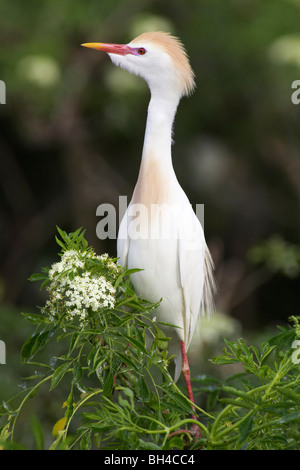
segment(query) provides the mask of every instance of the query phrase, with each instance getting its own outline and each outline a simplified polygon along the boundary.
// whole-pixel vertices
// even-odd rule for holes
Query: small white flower
[[[62,256],[60,261],[53,264],[49,272],[50,284],[47,288],[50,294],[50,299],[46,301],[45,306],[42,310],[43,313],[48,313],[50,319],[54,320],[64,306],[67,310],[66,320],[71,321],[77,317],[82,326],[88,317],[88,308],[95,312],[104,308],[114,308],[115,302],[115,289],[111,283],[105,276],[89,271],[83,271],[85,267],[85,261],[87,258],[101,260],[107,268],[112,271],[111,274],[114,278],[119,271],[117,266],[114,262],[109,260],[108,254],[98,255],[91,251],[82,253],[72,250],[67,250]],[[70,280],[70,272],[75,276]]]

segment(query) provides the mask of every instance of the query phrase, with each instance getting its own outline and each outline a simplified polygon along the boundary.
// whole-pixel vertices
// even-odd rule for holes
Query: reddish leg
[[[188,396],[191,402],[194,403],[194,401],[191,383],[190,378],[190,370],[186,352],[185,347],[184,341],[181,341],[182,362],[182,372],[185,380]],[[192,416],[196,421],[197,419],[194,413]],[[195,413],[195,408],[193,405],[193,409]]]
[[[194,401],[191,383],[190,376],[190,370],[186,352],[184,341],[181,341],[182,364],[182,372],[185,380],[188,396],[191,402],[194,403]],[[200,427],[194,424],[191,428],[190,433],[194,435],[197,439],[202,438],[202,433]],[[195,414],[195,407],[193,406],[194,413],[192,416],[193,420],[197,420],[197,418]]]
[[[188,396],[191,402],[194,403],[194,401],[191,383],[190,376],[190,370],[186,352],[185,347],[184,341],[181,341],[182,364],[182,372],[185,380]],[[200,427],[195,424],[194,423],[189,431],[182,429],[171,433],[169,437],[178,434],[184,433],[188,433],[192,435],[197,439],[202,439],[202,433]],[[195,414],[193,414],[192,417],[194,420],[198,420]],[[194,413],[195,413],[195,407],[193,406]]]

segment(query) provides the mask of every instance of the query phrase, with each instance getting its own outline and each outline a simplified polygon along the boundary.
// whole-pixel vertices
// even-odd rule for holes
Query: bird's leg
[[[182,372],[185,380],[188,396],[191,402],[194,403],[194,401],[191,383],[190,376],[190,370],[186,352],[185,347],[184,341],[181,341],[182,364]],[[192,416],[196,421],[197,419],[194,413]],[[193,404],[193,409],[195,413],[195,408]]]
[[[186,384],[189,399],[194,405],[194,401],[192,389],[190,377],[190,370],[186,352],[185,347],[184,341],[181,341],[182,366],[182,371]],[[180,429],[171,433],[168,438],[178,434],[187,433],[193,436],[197,440],[201,439],[202,435],[201,428],[195,424],[188,430],[184,429]],[[195,406],[192,404],[194,414],[192,414],[192,418],[197,421]]]
[[[187,357],[184,341],[181,341],[182,364],[182,372],[185,380],[188,396],[191,402],[194,403],[194,401],[191,383],[190,376],[190,369]],[[202,437],[202,435],[200,427],[194,424],[191,429],[189,433],[196,435],[194,436],[198,439]],[[195,406],[193,405],[194,414],[192,416],[193,420],[197,420],[197,418],[195,414],[196,410],[195,411]]]

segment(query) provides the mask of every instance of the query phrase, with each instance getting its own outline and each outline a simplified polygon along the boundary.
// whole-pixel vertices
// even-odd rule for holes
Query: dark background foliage
[[[300,2],[296,0],[186,0],[127,0],[42,0],[2,0],[0,7],[0,79],[6,83],[6,104],[0,106],[0,218],[1,302],[0,333],[6,343],[12,367],[5,366],[6,379],[13,367],[13,349],[18,354],[24,326],[19,314],[20,309],[33,310],[45,300],[36,287],[27,282],[28,276],[56,259],[57,246],[54,241],[57,225],[68,232],[84,226],[88,240],[98,253],[107,252],[112,256],[116,256],[116,240],[98,240],[96,233],[98,204],[110,203],[118,208],[119,195],[127,195],[129,202],[137,177],[143,141],[149,91],[143,81],[115,68],[106,55],[80,47],[80,43],[95,41],[126,43],[143,31],[157,29],[169,31],[181,38],[187,49],[196,75],[197,88],[193,96],[181,102],[175,124],[174,166],[179,180],[193,205],[205,203],[205,234],[215,262],[219,292],[216,300],[217,310],[237,320],[246,329],[256,329],[284,321],[292,314],[297,314],[299,302],[299,270],[268,269],[268,265],[255,266],[247,254],[253,247],[277,235],[282,241],[272,255],[286,263],[289,244],[298,244],[300,228],[299,219],[300,184],[299,133],[300,107],[291,103],[292,82],[300,77],[300,41],[299,24]]]

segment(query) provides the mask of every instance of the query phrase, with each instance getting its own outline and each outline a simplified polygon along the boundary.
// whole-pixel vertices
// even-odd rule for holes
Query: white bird
[[[214,288],[212,260],[206,244],[202,227],[177,179],[173,168],[171,153],[173,123],[180,98],[190,94],[195,87],[194,74],[183,46],[179,39],[163,32],[143,33],[127,45],[99,43],[87,43],[83,46],[107,52],[114,64],[134,74],[142,77],[147,83],[151,92],[142,157],[138,178],[130,204],[120,225],[117,248],[120,265],[144,270],[132,275],[131,279],[137,294],[153,302],[163,300],[155,312],[157,320],[177,326],[176,328],[166,326],[161,327],[167,336],[172,338],[168,346],[169,353],[175,356],[175,382],[183,370],[189,397],[194,402],[191,388],[189,367],[186,355],[198,317],[212,310],[212,296]]]

